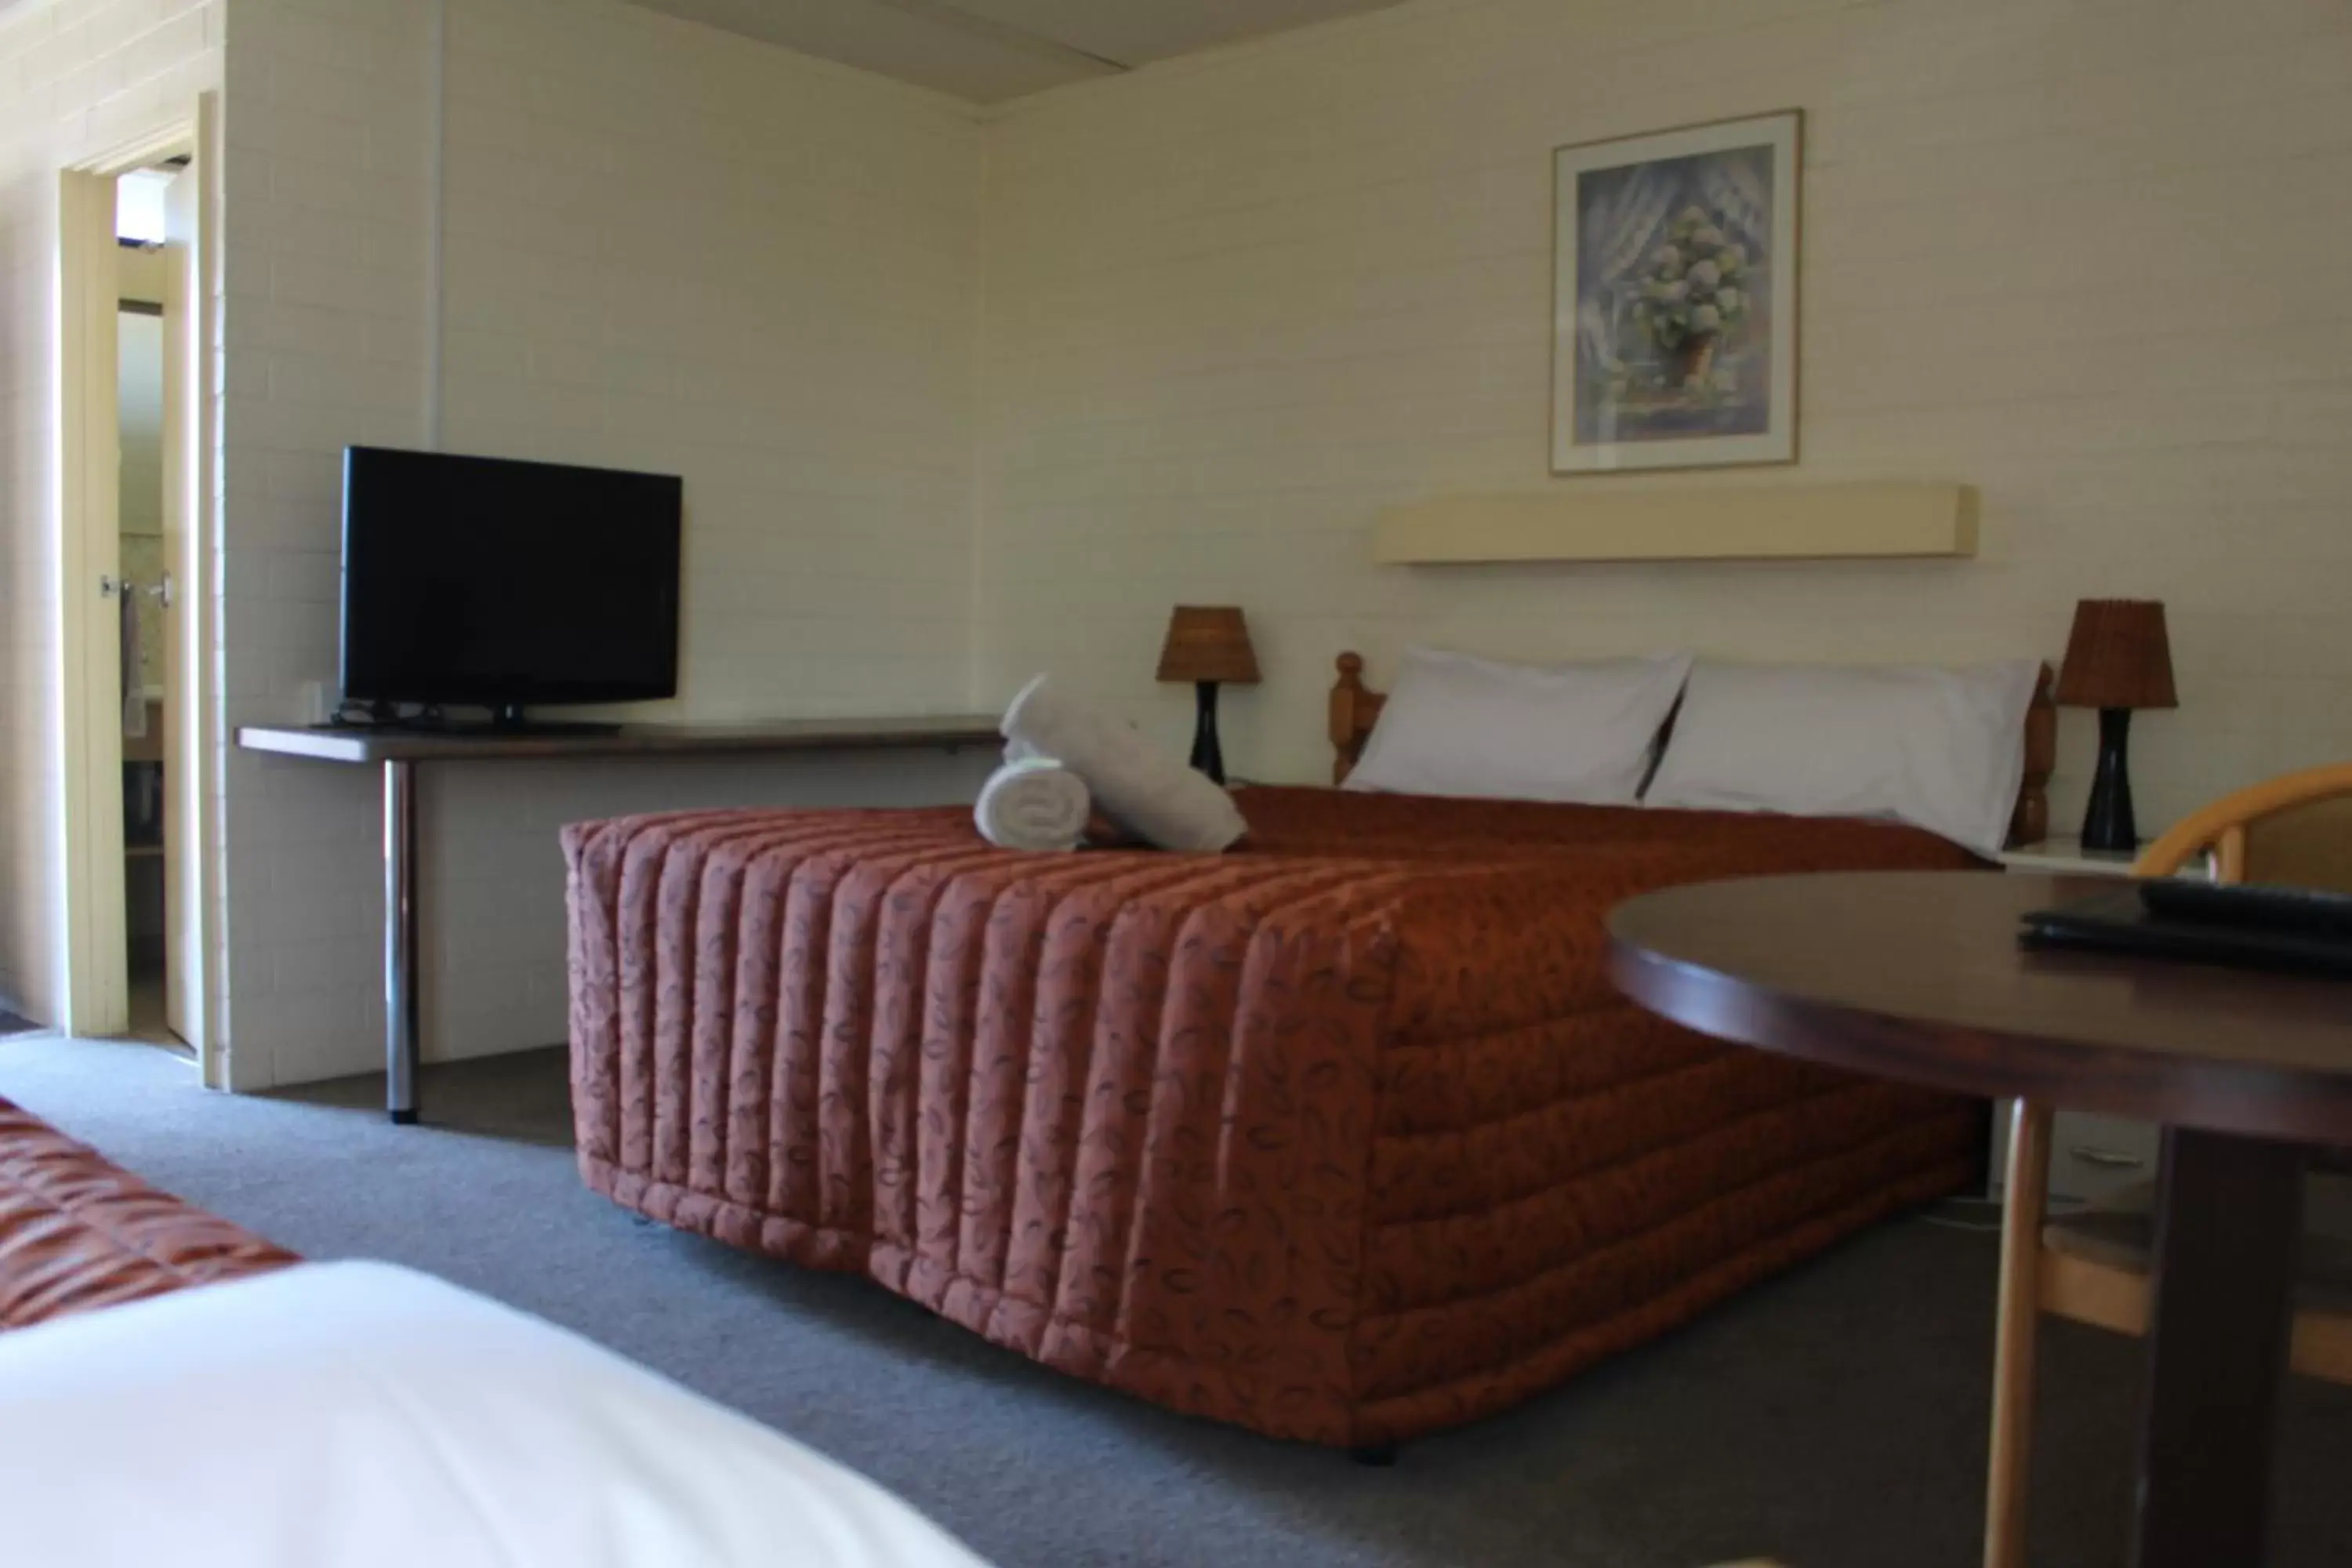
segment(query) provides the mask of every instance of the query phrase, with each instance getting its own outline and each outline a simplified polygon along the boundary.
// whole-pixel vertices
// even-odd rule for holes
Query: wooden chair
[[[2015,1107],[2006,1175],[1992,1437],[1987,1505],[1986,1568],[2023,1568],[2035,1349],[2039,1314],[2044,1311],[2126,1333],[2143,1334],[2147,1322],[2153,1183],[2054,1220],[2046,1215],[2053,1108],[2020,1100]],[[2148,846],[2132,868],[2137,877],[2168,877],[2209,853],[2217,882],[2256,881],[2352,891],[2352,763],[2292,773],[2236,793],[2195,813]],[[2352,1384],[2352,1244],[2306,1230],[2291,1355],[2294,1371],[2336,1382]],[[2331,1150],[2315,1156],[2305,1216],[2352,1204],[2352,1164]]]

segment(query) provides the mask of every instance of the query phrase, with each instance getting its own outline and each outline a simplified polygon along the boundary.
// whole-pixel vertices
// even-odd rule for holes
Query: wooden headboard
[[[2011,825],[2009,843],[2012,846],[2040,842],[2047,837],[2049,816],[2047,787],[2055,764],[2057,711],[2051,696],[2053,674],[2045,663],[2024,721],[2024,773]],[[1328,733],[1335,751],[1333,783],[1342,783],[1360,759],[1385,701],[1385,695],[1370,690],[1362,682],[1363,659],[1351,650],[1337,656],[1337,677],[1328,700]]]

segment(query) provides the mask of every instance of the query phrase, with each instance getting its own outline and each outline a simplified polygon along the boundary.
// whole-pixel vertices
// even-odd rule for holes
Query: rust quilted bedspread
[[[21,1328],[72,1313],[127,1302],[196,1285],[224,1281],[297,1262],[296,1257],[148,1184],[5,1100],[0,1100],[0,1329]]]
[[[569,827],[572,1072],[581,1168],[592,1187],[662,1221],[807,1266],[859,1272],[1010,1349],[1170,1407],[1324,1445],[1385,1444],[1505,1407],[1897,1208],[1959,1187],[1977,1168],[1982,1116],[1971,1104],[1781,1060],[1695,1036],[1634,1008],[1608,982],[1602,918],[1617,900],[1661,885],[1780,869],[1968,866],[1965,854],[1911,829],[1844,822],[1256,789],[1241,793],[1251,837],[1222,858],[1103,850],[1045,858],[989,848],[961,810],[693,813]]]

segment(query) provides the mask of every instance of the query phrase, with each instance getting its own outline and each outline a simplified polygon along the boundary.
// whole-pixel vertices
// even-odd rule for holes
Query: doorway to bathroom
[[[171,761],[165,742],[167,678],[173,653],[169,634],[177,586],[164,539],[166,323],[173,185],[187,174],[184,156],[116,177],[118,293],[117,335],[118,536],[116,604],[121,646],[125,940],[129,1036],[160,1044],[183,1044],[170,1022],[167,926],[165,782]]]
[[[59,908],[64,1031],[80,1037],[136,1037],[183,1051],[214,1081],[218,1028],[214,946],[217,826],[205,805],[216,798],[217,742],[209,696],[218,689],[206,611],[218,531],[216,334],[219,271],[210,213],[217,211],[216,100],[206,94],[188,121],[60,176],[58,216],[59,642],[63,888]]]

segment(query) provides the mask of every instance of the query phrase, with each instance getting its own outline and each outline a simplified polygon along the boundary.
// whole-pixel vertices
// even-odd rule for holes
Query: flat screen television
[[[397,704],[486,706],[500,726],[520,725],[524,705],[622,701],[671,697],[677,692],[683,482],[674,476],[352,446],[344,458],[341,673],[345,701],[371,703],[382,716]]]

